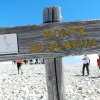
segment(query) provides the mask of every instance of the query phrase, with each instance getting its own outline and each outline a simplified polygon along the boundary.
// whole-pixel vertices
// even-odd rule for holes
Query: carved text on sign
[[[48,29],[50,30],[44,29],[43,32],[43,37],[44,39],[48,39],[50,38],[52,39],[44,42],[45,41],[41,41],[37,43],[32,43],[31,47],[30,48],[30,52],[37,52],[46,51],[44,50],[49,51],[59,51],[69,49],[84,48],[89,48],[95,46],[96,46],[96,42],[95,38],[90,38],[86,37],[87,35],[86,31],[83,29],[87,27],[83,26],[72,26],[74,27],[69,27],[65,29],[64,28],[62,29]],[[58,40],[54,39],[57,38],[61,38],[62,36],[62,39]],[[72,36],[75,37],[71,39],[68,37],[70,37]],[[77,37],[82,37],[80,38]]]
[[[79,35],[80,36],[87,36],[87,34],[84,29],[86,27],[84,26],[72,26],[74,27],[69,27],[65,29],[64,28],[62,29],[48,29],[50,30],[44,29],[43,32],[43,37],[46,38],[52,38],[59,37],[63,37],[67,35],[68,36],[74,35],[75,36]]]
[[[45,49],[49,51],[56,51],[68,49],[84,48],[89,48],[93,46],[96,46],[96,42],[95,38],[89,39],[88,37],[86,40],[82,39],[83,40],[79,39],[75,41],[73,40],[59,41],[54,41],[40,42],[36,43],[38,44],[34,43],[32,44],[30,50],[30,52],[40,52],[45,50]]]

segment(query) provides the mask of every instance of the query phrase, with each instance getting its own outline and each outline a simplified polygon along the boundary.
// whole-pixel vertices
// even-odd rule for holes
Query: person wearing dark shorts
[[[87,75],[89,75],[89,68],[90,60],[88,56],[86,55],[85,55],[82,60],[84,61],[83,64],[82,72],[82,76],[84,76],[84,75],[85,67],[87,71]]]
[[[21,70],[21,66],[23,61],[20,59],[18,60],[17,61],[17,65],[18,73],[19,75],[19,70]]]

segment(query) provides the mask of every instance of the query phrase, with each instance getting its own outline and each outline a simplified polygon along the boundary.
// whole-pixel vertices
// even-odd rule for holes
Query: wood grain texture
[[[43,11],[43,23],[57,22],[61,22],[62,19],[61,14],[61,8],[57,6],[53,7],[46,7]]]
[[[62,64],[62,58],[56,58],[54,59],[56,63],[55,67],[56,71],[57,85],[58,88],[59,100],[65,100],[65,91],[64,78],[64,67],[63,69],[64,66]]]
[[[49,58],[51,57],[45,59],[45,64],[46,78],[47,85],[48,91],[48,100],[65,100],[65,96],[63,92],[64,92],[64,91],[63,77],[61,76],[63,76],[62,71],[63,67],[62,69],[62,59],[60,58]],[[59,7],[48,7],[50,8],[46,8],[48,9],[48,13],[46,13],[44,14],[48,16],[48,19],[45,20],[50,23],[51,22],[55,22],[59,21],[60,23],[60,14]],[[45,36],[47,34],[46,32]],[[53,34],[55,34],[54,32]],[[47,33],[47,30],[46,31]]]
[[[48,100],[65,100],[64,86],[63,82],[64,84],[63,79],[63,73],[62,62],[62,58],[46,58],[45,61],[46,77],[48,92]]]
[[[45,65],[46,75],[46,79],[48,91],[48,100],[58,100],[57,88],[56,84],[57,86],[56,79],[56,75],[55,70],[54,59],[52,58],[46,58],[45,61]]]
[[[69,22],[65,22],[61,23],[57,22],[58,23],[52,23],[37,25],[20,26],[13,27],[1,28],[0,29],[0,34],[9,34],[16,33],[18,37],[18,42],[19,54],[24,56],[24,54],[32,54],[33,58],[34,57],[38,56],[39,53],[40,57],[57,57],[57,55],[60,57],[71,55],[80,55],[85,53],[90,54],[95,54],[100,53],[100,48],[99,50],[100,46],[100,20],[94,20],[90,21],[85,21]],[[85,39],[87,38],[92,39],[90,38],[95,38],[96,40],[97,45],[92,47],[86,48],[81,48],[77,47],[76,49],[64,49],[56,51],[50,51],[46,48],[44,48],[44,50],[40,52],[30,52],[30,48],[33,43],[36,43],[37,44],[42,42],[47,43],[49,41],[58,41],[59,43],[60,39],[62,41],[70,40],[81,39]],[[43,33],[44,29],[48,30],[50,29],[54,30],[55,29],[68,29],[68,27],[72,27],[74,26],[85,26],[85,28],[84,29],[87,34],[87,36],[86,37],[82,36],[80,36],[78,31],[77,32],[78,34],[75,36],[71,35],[73,34],[72,32],[70,36],[65,35],[67,36],[61,37],[49,38],[45,38],[43,37]],[[16,54],[12,56],[14,57],[12,58],[15,58]],[[4,59],[6,60],[6,56]],[[1,54],[0,56],[2,56]]]

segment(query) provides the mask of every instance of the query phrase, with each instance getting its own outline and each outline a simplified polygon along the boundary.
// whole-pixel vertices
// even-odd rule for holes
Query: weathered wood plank
[[[57,84],[59,97],[59,100],[65,100],[65,91],[64,78],[64,68],[63,67],[65,66],[62,66],[62,58],[55,58],[54,60],[56,64],[55,68],[56,70],[56,74],[57,78],[56,76],[57,80]]]
[[[19,54],[33,54],[34,57],[34,54],[41,54],[42,57],[53,56],[53,57],[57,57],[57,54],[59,54],[58,56],[76,55],[84,54],[86,52],[90,54],[94,54],[98,52],[100,52],[100,24],[100,20],[94,20],[90,21],[84,21],[72,22],[56,23],[51,23],[39,25],[35,25],[25,26],[14,27],[0,28],[0,34],[9,34],[16,33],[18,37],[18,44],[19,50]],[[60,31],[62,29],[68,30],[68,28],[72,28],[75,26],[79,27],[83,26],[85,27],[83,31],[85,31],[87,34],[87,36],[80,36],[79,30],[77,30],[76,35],[75,37],[73,34],[73,30],[71,29],[71,35],[68,36],[68,32],[66,31],[64,36],[57,37],[57,36],[53,38],[51,37],[47,37],[45,38],[43,34],[44,34],[44,29],[48,30],[51,29],[54,31],[56,29]],[[86,40],[87,38],[90,39],[95,38],[96,42],[96,46],[87,47],[87,48],[84,47],[80,48],[78,44],[80,41],[77,42],[77,48],[64,48],[63,44],[62,46],[60,42],[61,41],[74,40],[75,42],[78,38],[79,39],[83,40],[82,39]],[[34,51],[30,52],[30,49],[33,43],[34,43],[38,46],[40,43],[44,43],[43,50],[41,51]],[[50,51],[48,48],[50,44],[48,43],[53,41],[57,42],[60,49],[54,50],[55,51]],[[54,32],[51,34],[55,34]],[[49,47],[52,48],[52,47],[53,46]]]
[[[45,61],[46,77],[48,90],[48,99],[51,100],[65,100],[64,87],[64,86],[63,82],[64,84],[63,79],[63,71],[62,62],[62,58],[46,58]]]
[[[58,100],[58,99],[57,89],[56,84],[57,86],[56,79],[55,75],[56,76],[55,70],[54,59],[50,58],[46,58],[45,61],[45,65],[46,75],[46,79],[48,91],[48,100]]]
[[[48,92],[48,100],[65,100],[64,89],[63,78],[63,74],[62,70],[63,72],[62,68],[63,70],[62,65],[62,59],[60,58],[49,58],[51,57],[45,59],[46,64],[45,65],[46,73],[46,77]],[[59,18],[60,20],[60,14],[59,7],[51,7],[53,8],[49,8],[49,12],[48,13],[50,14],[46,14],[51,17],[49,19],[48,17],[48,22],[52,22],[51,21],[53,22],[58,21],[60,22]]]
[[[61,54],[57,53],[56,52],[56,56],[55,53],[50,54],[46,53],[48,54],[44,53],[45,54],[37,53],[33,54],[35,53],[32,54],[17,54],[19,55],[14,54],[2,55],[0,55],[0,61],[5,61],[16,60],[20,58],[24,59],[28,59],[41,58],[46,58],[50,57],[48,58],[53,58],[53,56],[54,54],[56,58],[57,57],[59,56],[57,55],[61,56]],[[45,56],[44,57],[44,55],[45,55]],[[46,56],[47,56],[48,57],[46,57]]]
[[[61,10],[60,12],[61,8],[56,6],[54,7],[46,7],[43,11],[43,23],[57,22],[61,22],[62,18],[61,17]]]

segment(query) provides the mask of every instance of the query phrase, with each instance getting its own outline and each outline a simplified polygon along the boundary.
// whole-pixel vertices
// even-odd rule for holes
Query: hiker
[[[38,59],[35,59],[35,64],[38,64]]]
[[[44,59],[41,59],[41,64],[44,64]]]
[[[12,64],[16,64],[16,61],[14,60],[13,59]]]
[[[32,66],[33,62],[33,61],[34,60],[30,59],[30,63]]]
[[[29,62],[27,60],[23,60],[23,61],[25,65]]]
[[[83,60],[83,65],[82,72],[82,76],[84,76],[84,75],[85,67],[87,71],[87,75],[89,75],[89,67],[90,61],[89,57],[85,54],[82,60]]]
[[[98,60],[97,58],[97,65],[99,68],[100,71],[100,55]]]
[[[17,61],[17,65],[18,73],[19,75],[19,71],[20,69],[22,74],[22,71],[21,66],[23,63],[22,59],[18,59]]]

